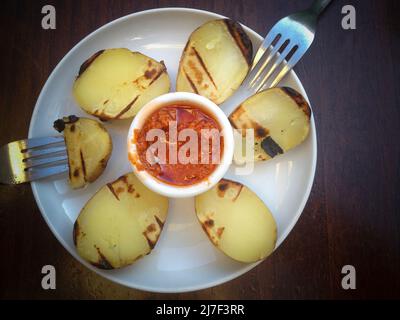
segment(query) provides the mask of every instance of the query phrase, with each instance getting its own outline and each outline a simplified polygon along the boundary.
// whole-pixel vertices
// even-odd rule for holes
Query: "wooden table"
[[[29,185],[17,186],[0,186],[0,298],[63,298],[198,299],[230,299],[400,298],[400,111],[400,42],[399,1],[358,1],[336,0],[322,18],[313,47],[295,68],[312,102],[318,135],[318,163],[314,185],[308,203],[297,225],[274,255],[242,277],[214,288],[185,294],[155,294],[128,289],[101,278],[77,262],[57,241],[44,221],[36,205]],[[104,24],[124,15],[151,8],[175,6],[199,8],[229,16],[240,21],[261,34],[265,34],[276,20],[292,12],[306,7],[311,1],[260,0],[256,1],[159,1],[155,0],[107,1],[3,1],[0,9],[1,27],[0,145],[26,137],[33,108],[41,89],[50,73],[64,55],[82,38]],[[41,266],[51,264],[57,268],[57,290],[41,290]],[[53,4],[57,11],[57,29],[44,31],[41,27],[41,7],[46,4]],[[341,289],[341,267],[348,264],[354,265],[357,272],[357,290],[346,290]],[[347,4],[354,4],[357,14],[357,30],[344,30],[341,26],[341,8]]]

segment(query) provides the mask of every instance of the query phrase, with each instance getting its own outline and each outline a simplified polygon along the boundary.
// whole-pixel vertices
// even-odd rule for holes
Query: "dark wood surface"
[[[313,106],[318,135],[318,164],[314,185],[308,203],[297,225],[274,255],[242,277],[214,288],[185,294],[155,294],[128,289],[101,278],[78,263],[57,241],[44,221],[36,205],[29,185],[17,186],[0,186],[0,298],[22,298],[63,298],[198,299],[233,299],[400,298],[400,146],[400,36],[400,1],[349,1],[335,0],[320,22],[315,42],[309,52],[297,66],[296,70],[307,92]],[[26,137],[33,108],[41,89],[52,70],[66,53],[82,38],[104,24],[123,15],[151,8],[174,6],[199,8],[223,14],[238,20],[261,34],[265,34],[278,19],[294,11],[307,7],[311,1],[260,0],[256,1],[158,1],[154,0],[106,1],[27,1],[3,1],[0,10],[1,55],[0,64],[1,81],[0,92],[0,145]],[[52,263],[57,268],[57,289],[52,291],[41,290],[41,266]],[[46,4],[53,4],[57,11],[57,30],[47,31],[41,29],[41,7]],[[357,289],[345,291],[341,287],[341,267],[347,264],[355,265],[357,272]],[[346,4],[353,4],[357,11],[357,30],[343,30],[341,26],[341,8]]]

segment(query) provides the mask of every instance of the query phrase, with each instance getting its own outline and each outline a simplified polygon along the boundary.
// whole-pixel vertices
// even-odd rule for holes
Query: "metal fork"
[[[31,181],[36,180],[63,173],[68,171],[68,161],[65,143],[63,136],[57,137],[50,137],[27,139],[12,142],[0,148],[0,183],[7,184],[18,184]]]
[[[315,0],[309,9],[292,14],[278,21],[272,28],[263,41],[254,58],[252,68],[237,92],[221,106],[226,114],[229,115],[233,109],[248,97],[261,90],[274,87],[280,82],[297,63],[310,47],[314,39],[318,19],[320,15],[332,0]]]
[[[276,86],[284,77],[297,63],[310,47],[314,39],[318,18],[323,11],[329,4],[332,0],[315,0],[309,9],[287,16],[276,23],[267,35],[255,56],[252,69],[244,84],[243,85],[253,92],[257,92],[262,89]]]

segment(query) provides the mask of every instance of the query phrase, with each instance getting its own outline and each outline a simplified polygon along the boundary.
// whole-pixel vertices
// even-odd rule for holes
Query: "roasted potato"
[[[126,266],[143,256],[150,253],[156,244],[163,227],[166,218],[168,207],[168,199],[149,190],[139,181],[132,172],[121,177],[115,181],[104,186],[89,200],[81,211],[74,225],[73,239],[78,252],[81,257],[97,267],[103,269],[112,269]]]
[[[293,89],[286,87],[274,88],[259,92],[246,100],[228,117],[234,128],[239,129],[254,129],[254,155],[242,154],[243,159],[254,160],[268,160],[295,147],[304,141],[308,136],[310,129],[310,124],[311,110],[308,103],[302,95]],[[243,139],[242,144],[243,154],[245,149],[246,131],[242,130]]]
[[[54,127],[58,132],[63,132],[67,150],[69,170],[69,180],[70,186],[74,189],[81,188],[87,184],[96,180],[102,173],[106,167],[112,151],[112,141],[109,134],[102,124],[94,120],[86,118],[79,118],[73,115],[54,121]]]
[[[195,207],[197,216],[204,230],[214,245],[227,255],[235,260],[248,263],[263,259],[273,252],[275,247],[277,235],[277,229],[275,221],[272,215],[267,207],[258,196],[245,186],[237,182],[222,179],[215,187],[195,198]]]
[[[240,85],[246,76],[250,68],[252,59],[252,45],[251,41],[238,22],[228,19],[220,19],[207,22],[194,31],[190,36],[182,55],[180,62],[176,85],[177,91],[193,92],[199,94],[208,98],[217,104],[224,102]]]
[[[138,52],[133,52],[127,49],[120,48],[118,49],[108,49],[97,52],[82,64],[77,78],[73,86],[73,94],[79,106],[86,112],[103,120],[132,118],[147,102],[160,95],[169,92],[170,88],[170,81],[164,64],[142,54]]]

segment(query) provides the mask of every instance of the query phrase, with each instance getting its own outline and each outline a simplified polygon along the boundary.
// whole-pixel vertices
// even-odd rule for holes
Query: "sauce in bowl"
[[[148,116],[141,128],[134,131],[134,140],[141,165],[138,169],[144,170],[162,182],[177,186],[186,186],[195,184],[205,180],[212,174],[220,162],[223,152],[224,140],[221,134],[221,127],[218,121],[200,107],[184,104],[174,104],[161,107]]]

